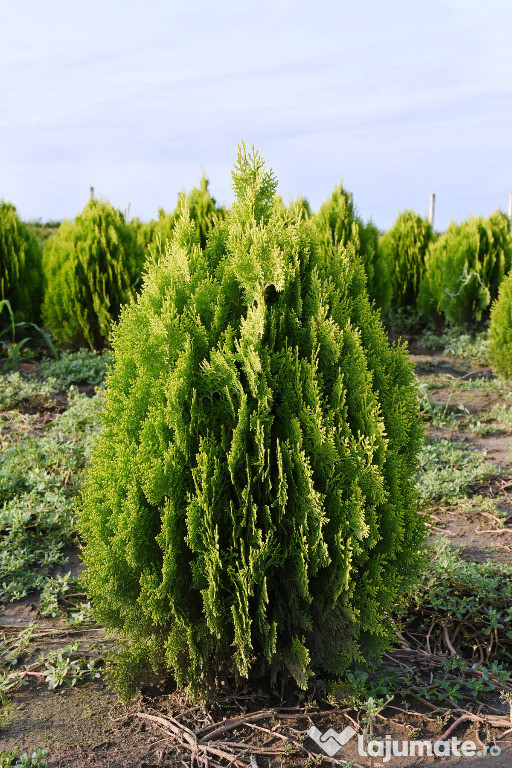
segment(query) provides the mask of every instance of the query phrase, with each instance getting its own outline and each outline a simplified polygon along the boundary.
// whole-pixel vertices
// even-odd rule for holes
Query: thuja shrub
[[[425,261],[429,246],[433,238],[433,231],[429,222],[411,210],[400,213],[393,227],[382,236],[380,243],[382,251],[386,254],[391,266],[392,296],[393,309],[415,308],[418,294],[425,269]]]
[[[374,301],[384,314],[389,310],[391,299],[390,261],[386,253],[379,248],[379,233],[373,222],[364,223],[358,216],[353,203],[352,196],[339,184],[335,189],[329,200],[324,203],[314,217],[323,247],[327,254],[337,247],[348,248],[363,265],[367,280],[367,289],[370,299]]]
[[[508,382],[512,381],[512,272],[501,283],[497,300],[493,303],[490,314],[489,335],[490,341],[488,355],[493,371],[501,378]]]
[[[193,188],[189,194],[187,200],[190,218],[196,225],[197,230],[201,247],[205,249],[208,237],[217,220],[225,218],[226,213],[223,207],[218,207],[215,199],[211,195],[209,191],[209,181],[203,173],[199,188]],[[182,204],[181,199],[174,213],[176,219],[181,209]]]
[[[303,687],[312,672],[341,673],[351,661],[386,647],[394,628],[390,615],[420,566],[423,535],[414,478],[421,435],[414,375],[404,347],[389,347],[378,313],[368,301],[362,265],[337,247],[327,258],[311,223],[273,203],[277,181],[258,154],[241,149],[232,176],[236,199],[225,221],[216,223],[204,251],[185,203],[166,254],[150,263],[141,294],[123,312],[113,337],[113,365],[108,376],[102,429],[93,450],[80,516],[88,589],[98,619],[129,640],[116,674],[122,691],[145,665],[169,670],[179,685],[205,689],[214,679],[287,669]]]
[[[25,223],[19,219],[14,205],[5,201],[0,201],[0,300],[8,300],[17,320],[37,321],[39,315],[42,298],[42,280],[41,249],[35,237]]]
[[[183,198],[186,198],[190,217],[196,225],[201,247],[205,249],[208,236],[217,220],[225,218],[226,212],[222,206],[218,206],[216,201],[209,192],[209,181],[203,173],[199,188],[195,187],[188,194],[182,193],[179,197],[177,205],[173,213],[167,213],[162,207],[158,212],[158,219],[145,224],[137,220],[133,223],[136,229],[138,241],[146,251],[164,250],[166,242],[172,237],[172,233],[181,211]]]
[[[496,297],[503,278],[510,270],[512,263],[512,241],[509,218],[498,210],[487,219],[473,217],[458,225],[451,222],[446,233],[431,247],[427,260],[425,278],[421,287],[419,303],[420,309],[431,316],[442,315],[450,324],[459,325],[478,322],[488,317],[491,304]]]
[[[73,222],[65,221],[45,248],[43,256],[43,263],[46,287],[42,313],[44,321],[58,342],[81,346],[87,345],[93,349],[101,349],[108,343],[112,321],[117,320],[122,306],[134,297],[136,290],[140,286],[143,261],[143,251],[137,241],[133,229],[128,226],[122,213],[107,202],[91,200]]]

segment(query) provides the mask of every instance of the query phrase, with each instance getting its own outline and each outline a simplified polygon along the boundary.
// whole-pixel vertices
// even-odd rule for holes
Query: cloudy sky
[[[240,140],[256,146],[276,173],[285,202],[302,193],[316,209],[342,178],[363,218],[372,218],[380,228],[390,227],[400,210],[411,208],[426,216],[431,192],[436,192],[436,229],[444,230],[451,218],[460,221],[471,213],[487,215],[497,208],[506,210],[512,185],[512,2],[508,0],[328,0],[221,0],[186,4],[168,0],[44,0],[0,0],[0,197],[13,201],[23,218],[57,219],[74,217],[87,201],[89,186],[118,207],[146,220],[156,216],[158,208],[174,209],[178,191],[198,185],[203,167],[217,201],[231,204],[230,172]]]

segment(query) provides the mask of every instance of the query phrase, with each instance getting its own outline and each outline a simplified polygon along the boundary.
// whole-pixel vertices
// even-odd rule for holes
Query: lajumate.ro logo
[[[472,740],[461,740],[455,737],[445,740],[432,741],[426,740],[406,740],[402,741],[394,740],[389,734],[381,739],[366,740],[362,734],[357,734],[358,755],[362,757],[379,757],[385,763],[390,761],[392,757],[416,757],[427,756],[446,757],[450,756],[463,757],[494,757],[501,754],[501,748],[497,745],[484,745],[480,749]],[[340,734],[330,727],[324,734],[313,725],[307,732],[308,736],[330,757],[336,755],[347,742],[351,740],[357,733],[355,729],[348,725]]]

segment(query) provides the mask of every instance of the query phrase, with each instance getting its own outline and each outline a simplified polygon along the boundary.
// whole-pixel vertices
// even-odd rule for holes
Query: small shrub
[[[236,200],[225,222],[217,222],[204,252],[185,206],[164,256],[150,263],[141,296],[125,310],[114,334],[113,366],[108,376],[103,428],[94,447],[81,513],[88,590],[98,619],[127,637],[131,646],[117,684],[122,690],[143,663],[170,669],[179,685],[202,686],[225,674],[247,678],[256,667],[275,671],[286,667],[302,687],[313,669],[338,673],[353,659],[386,646],[394,627],[389,613],[420,566],[424,524],[418,516],[414,476],[422,433],[412,369],[403,346],[389,347],[379,316],[369,303],[361,264],[335,248],[327,259],[312,225],[274,204],[275,179],[256,152],[248,156],[242,148],[232,177]]]
[[[411,209],[400,214],[392,228],[381,237],[381,248],[391,264],[392,302],[394,309],[415,308],[421,281],[424,275],[426,254],[433,237],[433,231],[429,222],[418,215]]]
[[[122,306],[132,299],[141,277],[143,253],[137,242],[132,229],[127,225],[121,212],[113,208],[110,203],[91,200],[73,222],[65,221],[46,247],[43,256],[46,287],[42,318],[58,342],[82,346],[86,344],[92,349],[102,349],[108,341],[112,322],[117,320]]]
[[[15,207],[10,203],[0,200],[0,300],[9,300],[16,320],[36,321],[38,319],[42,297],[42,282],[41,249],[35,237],[26,225],[19,219]]]
[[[451,223],[447,231],[430,249],[425,276],[420,292],[419,307],[426,314],[432,317],[441,315],[450,323],[458,326],[477,323],[488,317],[491,303],[496,299],[501,282],[512,266],[512,239],[509,219],[499,211],[487,219],[473,217],[459,225]]]
[[[488,354],[493,371],[501,378],[508,382],[512,381],[512,272],[503,281],[500,287],[498,297],[492,306],[490,319],[489,334],[490,341]]]
[[[329,254],[334,247],[340,246],[351,250],[355,257],[360,259],[363,265],[367,280],[367,289],[370,299],[375,301],[376,306],[380,308],[384,314],[389,310],[391,299],[390,262],[386,254],[380,249],[378,228],[371,221],[365,224],[357,215],[351,196],[340,183],[335,189],[330,199],[323,204],[314,218],[316,224],[319,230],[324,249]]]

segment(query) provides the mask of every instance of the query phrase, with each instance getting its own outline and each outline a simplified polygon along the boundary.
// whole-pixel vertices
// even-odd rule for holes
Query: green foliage
[[[43,407],[49,403],[51,397],[58,389],[58,383],[56,379],[52,377],[43,382],[39,381],[34,377],[26,377],[17,372],[0,376],[0,410],[6,410],[14,407],[25,400],[31,400],[36,404]]]
[[[319,230],[322,243],[326,253],[330,254],[335,247],[339,246],[347,249],[362,262],[367,279],[367,289],[369,296],[385,314],[389,309],[391,301],[390,261],[385,252],[380,249],[378,228],[370,221],[365,225],[357,215],[351,196],[340,183],[335,189],[330,199],[323,204],[313,219]]]
[[[93,349],[101,349],[108,342],[112,322],[117,320],[122,306],[134,298],[136,287],[141,277],[143,253],[137,242],[132,228],[127,225],[121,212],[113,208],[110,203],[91,200],[73,222],[65,221],[45,248],[43,258],[46,287],[42,313],[45,323],[59,342],[82,346],[86,344]]]
[[[35,236],[41,247],[45,246],[49,239],[55,235],[61,223],[62,222],[51,220],[43,223],[41,219],[36,220],[31,220],[26,222],[26,224],[29,229]]]
[[[489,330],[489,357],[493,371],[502,379],[508,382],[512,381],[512,272],[503,281],[500,287],[498,297],[492,306]]]
[[[138,241],[145,251],[158,249],[163,252],[167,241],[171,239],[175,225],[179,219],[182,205],[186,202],[191,220],[196,224],[201,247],[205,248],[208,237],[216,221],[225,218],[226,212],[224,208],[217,206],[216,200],[209,194],[209,182],[203,172],[199,188],[194,187],[188,195],[184,192],[180,195],[177,206],[172,214],[166,213],[164,209],[158,209],[158,219],[145,224],[136,219],[132,224],[136,231]]]
[[[5,752],[0,753],[0,768],[37,768],[46,768],[48,764],[46,759],[47,755],[46,751],[36,748],[31,755],[24,753],[18,756],[18,749],[17,747],[9,753]]]
[[[26,430],[27,418],[23,419],[18,430],[14,421],[0,439],[0,602],[9,602],[22,597],[32,590],[43,588],[53,567],[67,563],[65,549],[76,542],[75,513],[75,500],[83,468],[90,449],[93,434],[98,428],[98,411],[101,397],[89,398],[71,390],[69,409],[56,417],[41,437]]]
[[[470,360],[484,364],[489,364],[489,336],[487,330],[476,332],[467,332],[467,330],[460,327],[448,327],[444,333],[439,336],[429,332],[422,335],[422,344],[428,347],[434,348],[443,347],[443,354],[458,359]]]
[[[475,484],[488,479],[499,474],[499,468],[486,460],[485,455],[478,451],[445,439],[430,439],[425,442],[420,455],[420,465],[418,475],[418,487],[420,496],[424,501],[441,498],[445,499],[456,498]]]
[[[4,299],[0,301],[0,325],[7,312],[9,320],[8,324],[0,332],[0,348],[6,353],[6,357],[2,359],[2,363],[0,371],[2,373],[12,368],[16,368],[20,362],[28,357],[35,356],[28,346],[29,342],[34,341],[33,333],[34,329],[38,334],[40,343],[41,336],[57,359],[58,353],[48,332],[32,322],[23,321],[15,322],[15,316],[8,299]],[[31,336],[25,336],[26,329],[31,329]],[[20,334],[25,337],[20,339]]]
[[[458,548],[452,548],[445,539],[439,539],[431,546],[429,559],[421,580],[406,596],[407,614],[402,620],[401,635],[420,648],[420,654],[413,653],[414,665],[408,651],[391,651],[395,658],[393,669],[377,662],[356,665],[340,680],[329,685],[326,694],[333,703],[357,709],[366,708],[367,701],[373,697],[389,698],[395,696],[401,699],[404,693],[434,702],[475,702],[482,693],[501,689],[505,694],[510,688],[510,660],[512,656],[512,566],[495,562],[474,563],[463,560]]]
[[[2,667],[0,671],[0,694],[4,704],[8,701],[6,695],[10,691],[26,683],[30,677],[40,680],[50,691],[65,685],[72,687],[82,680],[95,680],[100,677],[97,660],[79,652],[81,648],[81,643],[72,643],[60,648],[53,649],[45,653],[36,654],[31,644],[37,629],[36,624],[32,624],[14,637],[0,639],[0,651],[2,655]]]
[[[433,231],[429,222],[411,210],[400,213],[393,227],[383,235],[380,242],[381,248],[391,265],[392,295],[393,309],[410,308],[416,307],[418,293],[425,269],[426,254],[433,237]]]
[[[225,218],[225,212],[223,208],[217,207],[216,201],[210,194],[208,188],[209,182],[203,172],[199,188],[193,188],[187,197],[187,201],[190,218],[196,225],[200,244],[203,249],[205,248],[209,234],[218,218]],[[179,218],[182,204],[180,200],[174,212],[175,221]]]
[[[24,319],[30,321],[38,320],[42,296],[43,282],[41,260],[41,249],[35,237],[26,225],[19,219],[15,207],[10,203],[0,200],[0,301],[7,299],[17,320]]]
[[[442,315],[450,324],[459,325],[475,323],[487,318],[492,301],[496,299],[501,282],[512,266],[512,241],[509,218],[499,211],[491,215],[488,219],[472,217],[459,225],[451,222],[446,233],[432,245],[428,254],[425,277],[420,290],[419,307],[426,314],[432,317]]]
[[[426,631],[435,618],[437,626],[431,634],[431,642],[443,644],[443,627],[447,628],[459,655],[476,661],[489,662],[491,658],[510,661],[512,657],[512,565],[491,561],[480,563],[468,562],[460,557],[460,550],[452,548],[447,540],[441,539],[434,547],[423,579],[408,597],[411,613],[415,613],[416,623],[420,617]],[[451,651],[446,645],[441,651]]]
[[[236,200],[225,221],[217,223],[204,250],[185,206],[164,257],[150,263],[140,298],[126,309],[114,334],[113,366],[108,376],[103,426],[93,449],[80,519],[88,590],[98,618],[131,641],[119,687],[147,661],[170,669],[179,685],[203,686],[219,675],[236,674],[246,679],[258,663],[274,670],[286,667],[303,686],[312,670],[341,671],[353,659],[386,646],[392,627],[389,613],[420,566],[424,529],[417,508],[414,474],[422,434],[412,369],[403,346],[389,347],[379,316],[368,301],[362,265],[335,247],[328,258],[318,242],[316,227],[273,203],[277,182],[256,151],[248,155],[243,147],[232,175]]]
[[[83,348],[75,352],[62,351],[57,360],[46,358],[41,361],[39,367],[39,373],[44,379],[56,381],[63,390],[68,388],[70,384],[86,383],[92,385],[99,385],[105,377],[110,359],[110,352],[100,354],[85,348]]]

